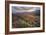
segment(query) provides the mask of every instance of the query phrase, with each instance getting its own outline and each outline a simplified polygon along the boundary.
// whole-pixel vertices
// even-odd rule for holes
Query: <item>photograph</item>
[[[40,27],[40,7],[26,7],[22,6],[24,7],[18,6],[12,6],[12,28],[27,28],[36,27]]]

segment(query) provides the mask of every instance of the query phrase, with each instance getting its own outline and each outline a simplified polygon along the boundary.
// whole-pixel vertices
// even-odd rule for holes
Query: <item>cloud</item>
[[[24,12],[33,12],[37,10],[41,10],[40,9],[39,7],[22,7],[12,6],[12,11],[13,13]]]

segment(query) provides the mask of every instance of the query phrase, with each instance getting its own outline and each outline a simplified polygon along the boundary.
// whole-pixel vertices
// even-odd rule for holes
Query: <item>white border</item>
[[[22,31],[33,30],[42,30],[43,28],[43,10],[42,5],[26,5],[22,4],[24,5],[20,4],[9,4],[9,10],[10,8],[9,13],[9,19],[10,17],[9,21],[10,19],[9,26],[9,30],[10,32],[17,31]],[[23,7],[21,6],[26,7],[24,6],[31,7],[40,7],[40,27],[32,28],[12,28],[12,6],[19,6]]]

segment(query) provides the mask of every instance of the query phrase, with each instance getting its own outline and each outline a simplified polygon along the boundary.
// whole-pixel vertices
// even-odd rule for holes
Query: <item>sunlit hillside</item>
[[[12,13],[12,22],[13,28],[20,28],[33,27],[40,27],[40,13],[39,9],[37,10],[33,10],[33,8],[17,8],[14,7],[14,9],[18,10]],[[36,8],[34,8],[34,9],[38,9]]]

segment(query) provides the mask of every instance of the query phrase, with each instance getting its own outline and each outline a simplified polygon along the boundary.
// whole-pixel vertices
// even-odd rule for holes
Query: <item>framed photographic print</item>
[[[5,16],[6,21],[5,19],[6,24],[5,22],[6,27],[5,25],[5,31],[6,33],[4,34],[11,34],[24,33],[31,33],[35,32],[33,33],[38,32],[44,32],[44,10],[45,6],[44,8],[44,3],[32,2],[26,2],[14,1],[6,1],[5,8],[5,14],[6,18]]]

